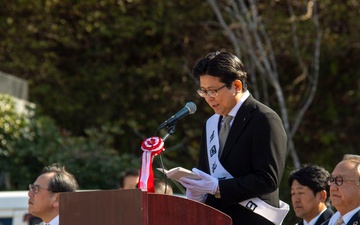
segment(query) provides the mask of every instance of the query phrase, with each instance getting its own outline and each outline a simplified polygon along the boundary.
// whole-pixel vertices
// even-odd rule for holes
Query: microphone
[[[174,115],[167,120],[158,127],[157,130],[163,129],[164,127],[169,126],[176,124],[178,120],[190,114],[196,113],[195,112],[197,108],[196,104],[192,102],[187,102],[189,103],[186,103],[185,107],[179,111]]]

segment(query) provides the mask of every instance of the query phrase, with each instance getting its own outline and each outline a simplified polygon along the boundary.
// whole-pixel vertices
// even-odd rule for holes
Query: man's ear
[[[53,195],[54,200],[53,205],[55,208],[59,208],[60,197],[60,193],[54,193],[54,197]]]
[[[240,80],[236,80],[235,79],[234,84],[236,88],[238,92],[239,90],[239,92],[242,91],[242,82]]]
[[[316,194],[318,195],[321,202],[325,202],[327,198],[327,192],[324,190],[320,191]]]

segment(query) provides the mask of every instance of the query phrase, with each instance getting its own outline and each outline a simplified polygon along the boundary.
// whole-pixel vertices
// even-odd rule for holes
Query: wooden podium
[[[60,202],[60,214],[59,219],[60,225],[154,225],[231,225],[232,221],[230,217],[220,211],[201,203],[176,196],[144,192],[139,189],[133,189],[129,190],[115,190],[93,191],[70,192],[61,193]]]

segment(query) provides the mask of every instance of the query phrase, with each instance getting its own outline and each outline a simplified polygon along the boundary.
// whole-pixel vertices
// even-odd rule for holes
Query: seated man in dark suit
[[[48,224],[51,225],[59,225],[60,196],[62,192],[75,192],[78,188],[78,184],[74,176],[66,170],[64,166],[55,163],[45,167],[34,183],[29,185],[29,189],[28,194],[29,198],[28,203],[28,210],[30,214],[39,218],[43,221],[40,225]]]
[[[354,155],[346,154],[343,158],[343,160],[337,164],[331,175],[328,180],[328,184],[330,185],[330,199],[332,204],[338,211],[333,215],[329,221],[322,224],[325,225],[355,225],[360,223],[360,155]]]
[[[327,183],[327,179],[330,175],[328,171],[323,168],[316,165],[305,165],[304,167],[298,170],[293,172],[290,176],[288,181],[291,188],[291,195],[292,205],[294,210],[297,217],[304,219],[297,225],[321,225],[325,221],[331,218],[334,213],[331,209],[327,207],[329,205],[328,198],[329,188]]]

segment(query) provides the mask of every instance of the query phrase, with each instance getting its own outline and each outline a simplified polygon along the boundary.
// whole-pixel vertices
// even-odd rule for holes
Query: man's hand
[[[217,188],[219,180],[202,171],[197,169],[198,168],[194,168],[191,170],[201,178],[200,180],[196,180],[189,178],[183,177],[179,179],[180,183],[185,187],[191,191],[196,191],[199,193],[208,193],[213,195],[215,192]]]
[[[206,193],[197,191],[195,190],[187,189],[186,192],[186,197],[189,199],[197,201],[204,203],[206,199]]]

